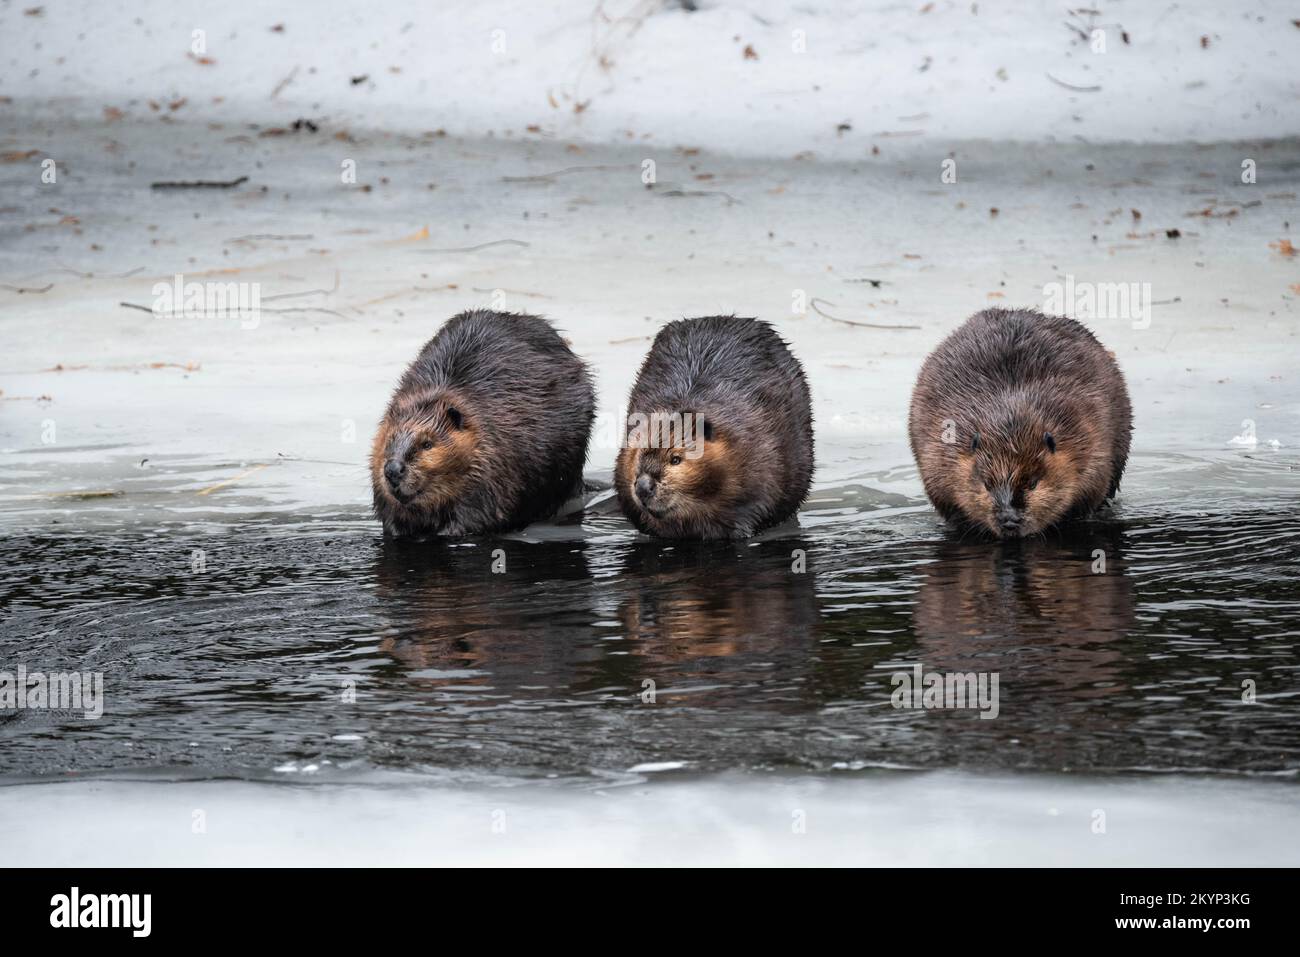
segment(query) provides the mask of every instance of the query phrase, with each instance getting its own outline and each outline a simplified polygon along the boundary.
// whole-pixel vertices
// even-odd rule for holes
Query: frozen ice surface
[[[653,866],[1142,866],[1296,866],[1300,844],[1300,814],[1290,784],[1175,778],[1106,781],[1023,776],[1010,778],[940,773],[844,779],[726,778],[654,782],[652,788],[628,779],[599,790],[438,788],[402,786],[294,787],[244,782],[161,783],[88,781],[0,788],[0,819],[9,835],[0,859],[6,866],[477,865],[569,866],[575,864]]]

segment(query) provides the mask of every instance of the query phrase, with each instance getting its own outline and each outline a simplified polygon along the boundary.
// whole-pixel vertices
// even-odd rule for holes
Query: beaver
[[[582,474],[594,413],[594,389],[587,368],[546,320],[532,315],[473,310],[452,317],[425,346],[401,378],[374,439],[370,461],[374,509],[386,532],[393,536],[435,534],[454,536],[507,532],[551,516],[568,498],[582,490]]]
[[[910,402],[909,429],[911,444],[929,500],[947,520],[1007,540],[1037,534],[1069,519],[1088,514],[1116,494],[1127,461],[1132,427],[1132,411],[1123,376],[1114,359],[1082,324],[1068,318],[1047,316],[1035,310],[994,308],[977,313],[940,344],[923,364]]]
[[[712,316],[671,322],[659,331],[641,368],[629,399],[628,440],[617,456],[614,483],[623,512],[640,531],[663,538],[741,539],[793,516],[809,491],[813,467],[813,435],[809,392],[801,365],[770,325],[752,318]]]

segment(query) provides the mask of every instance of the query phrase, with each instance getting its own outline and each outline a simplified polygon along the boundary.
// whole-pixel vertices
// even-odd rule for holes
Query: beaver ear
[[[1056,442],[1053,435],[1049,432],[1044,434],[1044,442],[1050,453],[1055,453],[1056,449]]]
[[[446,415],[449,422],[454,429],[459,430],[463,428],[463,417],[461,412],[453,406],[447,406]]]
[[[979,433],[975,432],[972,437],[970,448],[972,452],[979,449],[980,445]]]

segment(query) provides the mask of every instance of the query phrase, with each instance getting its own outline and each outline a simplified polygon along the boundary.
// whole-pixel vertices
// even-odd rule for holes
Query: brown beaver
[[[629,400],[629,435],[616,460],[615,487],[625,515],[643,532],[664,538],[733,539],[748,537],[793,515],[808,493],[813,467],[813,435],[809,393],[802,367],[769,324],[749,318],[715,316],[670,322],[658,333],[641,368]]]
[[[944,518],[1008,539],[1037,534],[1069,518],[1091,512],[1116,494],[1128,455],[1132,425],[1131,407],[1124,380],[1114,359],[1085,327],[1072,319],[1046,316],[1034,310],[989,309],[976,314],[941,343],[923,364],[911,402],[908,431],[927,495]]]
[[[426,345],[402,377],[374,439],[371,460],[374,511],[390,535],[440,534],[453,536],[511,531],[552,515],[566,499],[579,492],[594,411],[593,386],[585,364],[577,358],[548,322],[537,316],[476,310],[453,316]]]

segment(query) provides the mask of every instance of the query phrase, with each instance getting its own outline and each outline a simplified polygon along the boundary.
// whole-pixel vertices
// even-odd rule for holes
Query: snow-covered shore
[[[1072,12],[1055,0],[869,2],[826,0],[792,6],[778,0],[702,0],[694,12],[666,0],[617,0],[535,4],[523,0],[459,3],[390,0],[382,4],[172,0],[49,2],[34,16],[28,2],[0,6],[0,95],[22,105],[40,104],[47,117],[92,116],[289,123],[300,117],[411,132],[438,129],[466,137],[556,138],[578,142],[686,146],[753,155],[855,158],[893,140],[954,140],[1202,142],[1279,138],[1300,134],[1297,11],[1289,4],[1263,2],[1108,3],[1096,13]]]
[[[987,777],[939,773],[835,778],[729,777],[677,780],[668,774],[628,775],[600,789],[479,788],[414,786],[287,786],[248,782],[151,783],[144,781],[87,780],[0,788],[0,819],[16,822],[2,857],[9,866],[510,865],[543,866],[1062,866],[1295,866],[1300,819],[1289,785],[1257,781],[1143,778],[1084,780],[1054,776]]]

